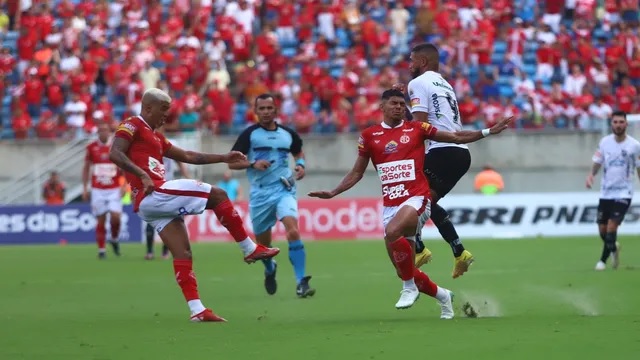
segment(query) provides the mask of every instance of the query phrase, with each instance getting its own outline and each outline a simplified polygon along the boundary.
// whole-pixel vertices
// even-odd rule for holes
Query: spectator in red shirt
[[[28,133],[31,128],[32,123],[31,122],[31,118],[28,113],[22,111],[22,109],[18,108],[13,111],[12,122],[12,128],[14,132],[15,139],[25,139],[28,137]]]
[[[44,93],[44,83],[36,75],[38,71],[32,68],[25,80],[24,87],[24,95],[26,103],[27,103],[28,113],[30,117],[35,118],[39,117],[40,112]]]
[[[292,122],[297,132],[301,134],[307,134],[313,132],[313,128],[317,121],[316,117],[312,110],[304,106],[299,106],[297,111],[294,113],[293,117]]]
[[[636,101],[637,93],[636,88],[632,85],[630,80],[627,76],[622,79],[622,85],[616,90],[616,94],[618,109],[627,113],[633,113],[637,106]]]
[[[58,123],[58,116],[49,110],[44,110],[41,114],[40,120],[38,122],[35,129],[38,138],[47,139],[53,139],[58,137],[57,127]]]

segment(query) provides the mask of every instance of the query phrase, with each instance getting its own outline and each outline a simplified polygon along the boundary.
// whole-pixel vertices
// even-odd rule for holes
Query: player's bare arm
[[[131,173],[141,179],[146,194],[150,194],[154,189],[154,184],[150,177],[141,168],[136,165],[128,158],[126,154],[130,146],[130,141],[119,137],[116,137],[113,141],[110,152],[110,160],[124,171]]]
[[[89,197],[88,189],[88,185],[90,177],[91,162],[87,157],[84,162],[82,174],[82,178],[83,190],[82,197],[83,201],[88,201]]]
[[[306,172],[305,171],[305,160],[304,153],[305,152],[301,151],[297,154],[293,154],[296,165],[294,169],[296,174],[296,180],[300,180],[304,178]]]
[[[330,191],[315,191],[308,193],[308,196],[313,197],[324,199],[330,199],[348,190],[357,184],[363,177],[367,167],[369,163],[370,157],[366,156],[359,155],[355,162],[353,167],[342,180],[336,188]]]
[[[601,164],[594,162],[592,166],[591,170],[587,177],[586,182],[586,188],[591,189],[593,185],[595,174],[596,176],[601,167]],[[637,169],[638,173],[639,178],[640,176],[640,169]]]
[[[413,112],[412,115],[414,119],[414,120],[422,122],[429,123],[428,119],[428,115],[426,112],[422,112],[418,111],[419,112]],[[439,139],[438,141],[440,141]]]
[[[431,139],[441,142],[463,144],[474,142],[479,140],[489,135],[496,135],[508,128],[514,117],[507,117],[509,118],[504,118],[492,127],[488,129],[473,131],[462,131],[454,132],[438,131]]]
[[[246,156],[240,152],[236,151],[232,151],[226,154],[210,154],[184,150],[176,146],[171,146],[164,155],[168,158],[175,160],[179,162],[199,165],[221,163],[234,163],[238,161],[246,160]]]

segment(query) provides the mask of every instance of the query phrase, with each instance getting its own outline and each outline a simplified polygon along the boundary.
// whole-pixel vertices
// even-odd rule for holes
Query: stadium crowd
[[[303,133],[328,133],[356,131],[382,120],[378,102],[379,93],[396,82],[409,82],[407,58],[412,44],[427,41],[438,45],[441,52],[441,71],[455,88],[463,121],[467,128],[485,128],[504,114],[516,114],[518,129],[562,128],[586,130],[602,130],[610,113],[617,108],[630,113],[637,112],[640,65],[638,27],[638,0],[463,0],[453,1],[431,0],[299,0],[173,0],[2,0],[0,19],[0,95],[3,100],[0,124],[3,138],[86,136],[102,121],[117,122],[127,115],[138,114],[142,92],[149,87],[159,87],[175,98],[172,114],[165,126],[167,132],[207,129],[216,134],[237,133],[256,120],[250,105],[256,95],[268,91],[277,95],[281,111],[280,121]]]

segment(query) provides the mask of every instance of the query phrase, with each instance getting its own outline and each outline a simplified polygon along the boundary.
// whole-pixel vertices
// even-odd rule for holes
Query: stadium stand
[[[181,0],[136,0],[98,1],[76,0],[32,1],[4,0],[0,22],[2,48],[0,52],[1,138],[87,136],[99,121],[115,122],[138,111],[141,94],[147,88],[156,86],[168,90],[176,100],[166,131],[192,131],[197,128],[209,129],[216,134],[237,133],[256,119],[249,105],[254,97],[265,90],[277,94],[281,109],[281,121],[295,127],[300,133],[329,133],[355,131],[379,121],[378,93],[396,82],[409,82],[407,57],[411,45],[425,41],[436,43],[441,49],[442,73],[449,78],[459,97],[461,114],[467,128],[485,127],[504,114],[517,115],[517,129],[562,128],[584,130],[601,130],[611,110],[637,111],[640,70],[638,27],[638,1],[592,0],[506,0],[304,1],[282,0],[249,1]]]

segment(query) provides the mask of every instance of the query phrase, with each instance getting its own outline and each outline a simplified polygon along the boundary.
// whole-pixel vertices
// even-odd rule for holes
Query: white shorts
[[[426,222],[430,215],[430,210],[431,200],[423,196],[415,196],[408,199],[398,206],[388,207],[383,207],[383,227],[386,228],[389,223],[395,216],[400,209],[405,206],[409,206],[413,208],[417,211],[419,217],[417,231],[421,231],[422,228]],[[415,240],[415,235],[413,236],[408,236],[407,239],[411,240]]]
[[[190,179],[180,179],[166,182],[152,193],[143,198],[139,206],[138,214],[144,221],[153,226],[156,231],[160,233],[164,227],[176,218],[182,218],[186,215],[194,215],[203,213],[205,209],[212,187],[210,184]]]
[[[121,189],[119,188],[107,189],[91,189],[91,208],[94,216],[100,216],[109,212],[118,213],[122,213],[123,209]]]

